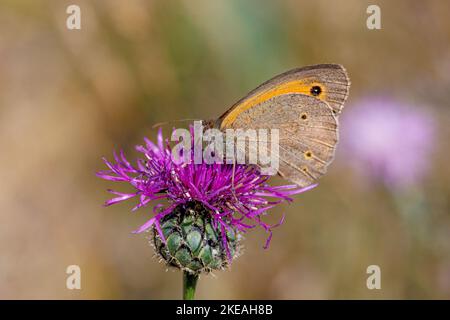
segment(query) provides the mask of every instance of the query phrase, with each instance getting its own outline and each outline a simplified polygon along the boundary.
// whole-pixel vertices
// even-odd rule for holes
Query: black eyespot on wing
[[[313,86],[312,88],[311,86],[310,93],[314,96],[319,96],[321,94],[322,90],[323,89],[319,86]]]

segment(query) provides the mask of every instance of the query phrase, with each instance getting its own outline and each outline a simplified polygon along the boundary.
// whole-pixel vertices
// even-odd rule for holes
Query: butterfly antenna
[[[180,119],[178,120],[174,120],[162,122],[157,123],[152,126],[153,129],[167,125],[171,123],[180,122],[185,122],[190,121],[188,122],[197,121],[203,121],[200,119]]]

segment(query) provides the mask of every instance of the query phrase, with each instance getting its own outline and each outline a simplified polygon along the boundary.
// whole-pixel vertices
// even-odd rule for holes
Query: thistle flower
[[[107,206],[133,198],[139,201],[132,211],[148,206],[153,201],[159,201],[153,207],[153,216],[133,233],[140,233],[150,229],[154,232],[152,241],[157,252],[169,265],[177,267],[189,274],[197,276],[199,273],[226,267],[238,254],[240,234],[259,226],[269,234],[264,247],[267,248],[272,237],[272,229],[283,222],[284,217],[275,225],[270,225],[262,220],[267,211],[283,201],[292,201],[291,196],[312,189],[315,185],[302,189],[295,185],[270,186],[267,182],[269,176],[263,176],[255,166],[212,163],[214,164],[198,164],[175,161],[169,141],[164,139],[160,129],[156,144],[146,138],[144,145],[136,146],[136,150],[142,154],[142,158],[137,159],[136,164],[132,165],[126,158],[123,152],[114,153],[114,162],[103,159],[109,170],[97,172],[98,176],[106,180],[130,183],[134,190],[131,194],[107,190],[117,196],[105,202]]]
[[[419,109],[414,106],[384,98],[369,98],[359,102],[355,108],[349,108],[343,117],[342,134],[343,148],[347,155],[346,160],[358,170],[375,180],[379,181],[391,188],[401,190],[420,183],[427,173],[431,163],[430,158],[435,147],[434,140],[435,132],[433,117],[424,110]]]

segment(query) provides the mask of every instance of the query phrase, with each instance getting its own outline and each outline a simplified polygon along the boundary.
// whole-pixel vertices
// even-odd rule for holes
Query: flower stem
[[[183,299],[186,300],[194,300],[195,291],[198,278],[198,274],[190,274],[189,272],[183,271]]]

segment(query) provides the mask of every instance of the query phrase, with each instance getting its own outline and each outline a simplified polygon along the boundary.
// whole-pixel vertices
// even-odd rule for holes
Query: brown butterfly
[[[278,173],[284,178],[302,187],[309,186],[325,173],[328,166],[333,160],[338,139],[338,118],[349,92],[350,82],[346,71],[341,65],[333,64],[321,64],[291,70],[277,76],[262,84],[236,103],[216,121],[210,122],[210,126],[217,128],[223,131],[227,129],[279,129],[279,166]]]

